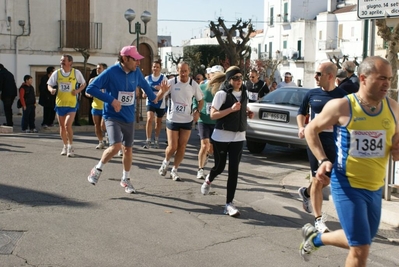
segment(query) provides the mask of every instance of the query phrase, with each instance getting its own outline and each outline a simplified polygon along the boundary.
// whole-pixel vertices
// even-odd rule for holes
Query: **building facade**
[[[87,80],[90,70],[95,68],[97,63],[102,62],[111,65],[115,63],[121,47],[128,45],[137,45],[137,34],[129,33],[128,21],[124,17],[125,11],[130,8],[135,11],[136,17],[132,22],[131,29],[134,33],[136,23],[141,22],[141,31],[144,32],[144,24],[139,17],[145,11],[151,12],[151,19],[147,24],[147,31],[145,35],[139,35],[139,51],[146,57],[141,62],[140,68],[145,75],[150,73],[152,60],[157,57],[158,50],[157,45],[157,34],[158,2],[141,0],[136,1],[118,0],[117,4],[104,0],[0,0],[0,61],[15,77],[17,86],[21,85],[24,75],[28,74],[33,77],[35,90],[49,65],[58,68],[61,54],[71,54],[75,60],[73,66],[84,72]],[[89,53],[85,73],[83,70],[84,58],[80,50]]]

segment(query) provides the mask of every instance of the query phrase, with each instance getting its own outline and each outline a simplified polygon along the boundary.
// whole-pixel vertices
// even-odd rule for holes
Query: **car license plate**
[[[270,112],[263,112],[262,115],[262,119],[266,120],[270,120],[277,121],[287,122],[287,114],[276,113]]]

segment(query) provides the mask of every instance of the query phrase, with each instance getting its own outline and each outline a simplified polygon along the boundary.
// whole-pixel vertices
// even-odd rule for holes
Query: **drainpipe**
[[[25,21],[23,20],[19,20],[19,26],[23,27],[22,28],[22,32],[21,34],[16,36],[15,39],[15,73],[16,81],[20,80],[19,79],[18,70],[18,57],[19,53],[18,46],[18,38],[22,36],[30,36],[31,30],[31,26],[30,7],[30,0],[27,0],[28,12],[28,32],[25,34],[24,35],[25,29]]]

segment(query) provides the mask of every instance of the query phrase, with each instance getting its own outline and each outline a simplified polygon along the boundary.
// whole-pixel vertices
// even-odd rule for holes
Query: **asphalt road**
[[[87,174],[100,158],[102,151],[94,149],[96,142],[93,133],[79,133],[75,135],[75,158],[67,158],[60,155],[62,144],[57,134],[24,134],[0,135],[0,266],[35,266],[39,267],[60,266],[263,266],[344,266],[347,250],[324,246],[316,252],[309,263],[303,262],[298,253],[301,236],[300,229],[306,222],[312,222],[312,216],[304,212],[296,194],[297,187],[284,182],[287,176],[297,175],[298,182],[306,184],[307,161],[305,151],[273,147],[269,147],[260,155],[251,155],[245,149],[240,168],[239,182],[235,202],[242,215],[238,218],[232,218],[222,213],[225,199],[226,171],[213,182],[210,196],[203,196],[200,192],[202,181],[196,179],[198,138],[194,130],[190,140],[185,159],[178,170],[183,182],[175,182],[158,175],[158,169],[164,156],[164,147],[148,150],[141,148],[144,143],[144,130],[137,130],[134,150],[133,165],[131,172],[132,182],[139,193],[128,195],[119,184],[122,173],[121,157],[116,157],[104,167],[99,183],[95,187],[87,182]],[[397,243],[392,243],[382,236],[378,236],[372,245],[368,266],[399,266]],[[340,227],[335,217],[329,217],[329,228],[336,229]],[[205,170],[208,174],[212,159]]]

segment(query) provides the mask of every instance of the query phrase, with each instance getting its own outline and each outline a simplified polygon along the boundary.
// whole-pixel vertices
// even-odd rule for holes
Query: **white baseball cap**
[[[212,67],[210,72],[212,73],[216,72],[220,72],[224,73],[224,68],[220,65],[215,65]]]
[[[207,74],[211,73],[211,69],[213,68],[208,67],[207,69],[206,67],[206,72]]]

